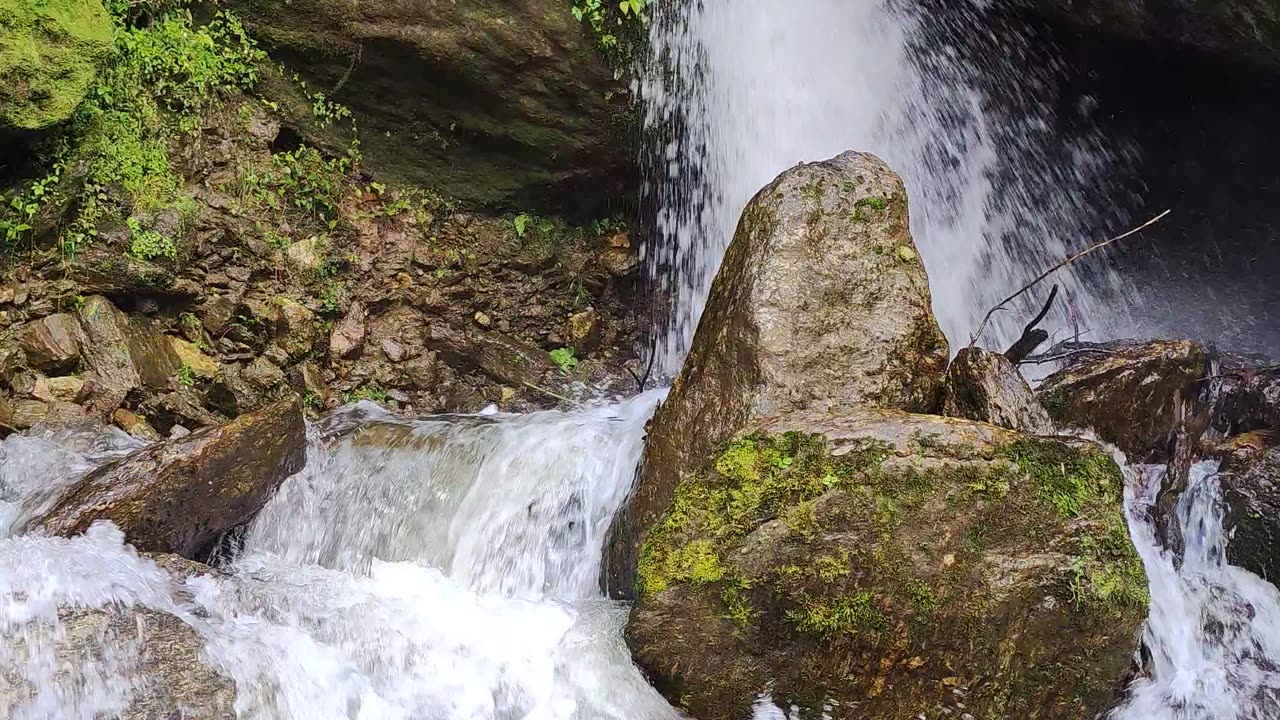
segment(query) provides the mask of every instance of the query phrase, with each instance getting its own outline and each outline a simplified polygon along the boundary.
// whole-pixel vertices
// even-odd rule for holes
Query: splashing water
[[[689,347],[719,263],[747,200],[780,172],[800,162],[824,160],[849,149],[875,152],[903,176],[911,201],[911,227],[929,271],[937,318],[954,347],[967,340],[988,308],[1073,250],[1085,248],[1097,211],[1084,192],[1106,188],[1106,171],[1115,158],[1096,137],[1085,135],[1069,141],[1056,137],[1051,109],[1055,81],[1052,68],[1024,58],[1033,44],[1016,35],[988,41],[992,47],[963,47],[985,37],[983,3],[947,3],[908,10],[874,0],[703,0],[659,4],[651,35],[652,55],[638,85],[651,144],[649,195],[656,210],[652,241],[646,248],[646,264],[658,295],[670,298],[669,318],[657,330],[657,367],[673,376]],[[1120,286],[1108,269],[1095,267],[1086,286],[1079,269],[1058,274],[1071,303],[1060,303],[1053,318],[1063,327],[1086,317],[1096,331],[1125,322],[1104,300]],[[1030,297],[997,318],[987,342],[995,347],[1015,338],[1037,300]],[[993,94],[1006,109],[996,113]],[[975,68],[973,55],[987,65]]]
[[[678,716],[644,681],[620,640],[626,609],[602,598],[597,585],[601,550],[610,520],[628,491],[642,444],[643,426],[663,393],[659,390],[612,407],[516,416],[463,416],[404,422],[359,407],[312,431],[307,467],[283,485],[248,531],[241,554],[222,576],[196,576],[178,585],[155,562],[132,551],[116,528],[102,523],[75,539],[16,537],[0,540],[0,635],[12,641],[0,650],[0,706],[8,718],[89,718],[121,711],[145,683],[140,644],[101,637],[102,657],[77,659],[70,680],[56,640],[72,632],[67,609],[130,605],[176,616],[203,639],[204,662],[235,681],[238,717],[267,719],[386,718],[673,719]],[[39,460],[41,477],[64,483],[126,448],[108,443],[91,448],[66,435],[40,438],[13,437],[0,444],[0,486],[12,515],[44,496],[13,480]],[[23,679],[34,692],[5,692],[5,671]]]
[[[1268,582],[1226,562],[1227,534],[1224,530],[1222,497],[1215,462],[1202,462],[1193,467],[1189,487],[1178,501],[1177,514],[1186,545],[1180,558],[1159,547],[1151,514],[1165,468],[1147,468],[1141,496],[1128,498],[1131,535],[1143,560],[1151,591],[1151,606],[1144,642],[1151,659],[1151,677],[1136,681],[1128,704],[1111,715],[1111,720],[1267,720],[1280,716],[1280,593]]]

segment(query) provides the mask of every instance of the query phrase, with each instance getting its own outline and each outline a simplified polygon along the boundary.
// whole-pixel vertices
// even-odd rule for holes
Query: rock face
[[[1232,564],[1246,569],[1275,584],[1280,583],[1280,558],[1275,551],[1280,539],[1280,437],[1274,432],[1255,432],[1233,438],[1229,443],[1219,477],[1226,511],[1224,526],[1228,533],[1227,560]]]
[[[1094,446],[1025,436],[980,423],[867,408],[831,416],[821,412],[794,414],[753,427],[686,472],[671,505],[640,551],[639,596],[626,631],[635,657],[665,696],[702,720],[748,717],[755,694],[768,689],[776,703],[838,718],[1000,717],[1077,719],[1107,710],[1129,669],[1146,612],[1146,582],[1122,516],[1122,474],[1109,456]]]
[[[1280,6],[1275,0],[1147,0],[1140,2],[1125,0],[1018,0],[1018,4],[1048,16],[1103,33],[1123,36],[1138,40],[1185,45],[1205,52],[1275,69],[1280,66]]]
[[[389,180],[418,184],[464,201],[540,208],[583,200],[601,204],[616,186],[610,183],[626,163],[625,143],[614,141],[614,113],[621,115],[627,99],[586,31],[562,0],[461,0],[453,2],[386,3],[381,0],[236,0],[230,4],[275,57],[305,75],[309,84],[352,108],[363,131],[362,149],[367,164]]]
[[[667,399],[653,419],[636,491],[629,505],[630,535],[638,543],[671,502],[682,472],[700,463],[711,450],[754,421],[801,409],[837,411],[863,404],[920,411],[934,410],[948,354],[947,343],[931,313],[928,280],[908,230],[907,196],[901,181],[879,158],[851,151],[829,161],[796,166],[759,192],[746,208],[715,281],[690,354]],[[630,587],[627,541],[611,548],[612,586],[624,592]]]
[[[100,0],[5,0],[0,6],[0,125],[26,130],[37,130],[68,120],[93,86],[101,64],[111,52],[114,40],[114,26]]]
[[[944,383],[942,410],[944,415],[986,422],[1012,429],[1035,434],[1053,434],[1053,422],[1017,368],[1002,355],[974,347],[961,350],[949,366]]]
[[[1205,380],[1210,374],[1209,354],[1204,348],[1190,341],[1174,340],[1140,344],[1120,343],[1096,348],[1096,352],[1079,355],[1074,362],[1045,380],[1038,391],[1039,398],[1055,421],[1064,426],[1093,428],[1102,439],[1117,445],[1132,461],[1166,461],[1172,454],[1177,429],[1197,413]]]
[[[195,559],[206,553],[222,534],[250,520],[284,479],[302,469],[306,459],[306,438],[301,407],[297,399],[289,399],[255,413],[242,416],[222,426],[201,430],[182,438],[142,450],[118,462],[99,468],[71,487],[50,512],[29,522],[27,529],[57,535],[74,535],[84,532],[96,520],[112,520],[124,533],[128,542],[141,550],[174,553]]]

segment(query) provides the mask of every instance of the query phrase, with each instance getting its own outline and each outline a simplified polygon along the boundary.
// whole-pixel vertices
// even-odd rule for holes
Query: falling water
[[[522,416],[448,417],[406,423],[362,407],[313,430],[306,469],[286,482],[250,528],[238,557],[222,574],[175,582],[151,560],[134,552],[115,528],[102,523],[73,540],[24,536],[0,539],[0,714],[14,720],[93,718],[120,711],[147,682],[139,645],[101,636],[101,657],[80,657],[68,668],[58,639],[75,632],[64,614],[73,607],[138,606],[179,618],[204,640],[204,662],[235,681],[238,717],[254,719],[402,718],[494,719],[498,718],[672,720],[677,716],[644,681],[620,640],[626,609],[603,598],[597,586],[601,550],[610,520],[629,489],[647,420],[663,392],[651,392],[614,407]],[[118,434],[99,435],[96,447],[73,433],[9,438],[0,447],[0,516],[15,517],[43,501],[33,484],[14,481],[23,476],[58,486],[137,444]],[[32,693],[5,685],[17,676]]]
[[[911,201],[911,227],[929,272],[936,314],[953,346],[969,337],[987,308],[1066,255],[1089,244],[1087,232],[1103,219],[1088,194],[1104,195],[1106,172],[1117,156],[1088,132],[1066,141],[1055,131],[1053,67],[1028,56],[1038,49],[1015,33],[991,40],[982,3],[912,4],[909,9],[876,0],[704,0],[659,4],[651,34],[652,56],[639,84],[652,151],[648,193],[657,212],[645,262],[659,294],[670,298],[670,314],[658,332],[658,367],[673,375],[689,346],[718,265],[747,200],[783,170],[798,163],[826,159],[848,149],[876,152],[903,176]],[[1105,267],[1093,267],[1087,286],[1078,271],[1059,274],[1071,303],[1061,303],[1053,320],[1061,328],[1086,322],[1095,331],[1125,322],[1103,300],[1117,292],[1118,283]],[[998,317],[989,344],[1008,342],[1033,312],[1034,297]]]
[[[1136,681],[1129,704],[1112,714],[1111,720],[1271,720],[1280,716],[1280,594],[1272,584],[1226,561],[1227,530],[1223,524],[1223,504],[1216,463],[1202,462],[1193,467],[1189,486],[1179,500],[1176,511],[1185,546],[1180,555],[1158,546],[1152,512],[1165,468],[1147,468],[1142,491],[1127,498],[1131,535],[1144,563],[1151,591],[1151,607],[1143,644],[1151,657],[1151,677]]]

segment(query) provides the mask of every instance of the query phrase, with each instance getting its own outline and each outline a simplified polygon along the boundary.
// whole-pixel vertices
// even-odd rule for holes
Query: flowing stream
[[[311,428],[307,467],[285,484],[233,548],[221,573],[175,580],[105,523],[71,540],[11,534],[87,470],[137,449],[140,444],[116,431],[39,431],[0,442],[0,687],[0,716],[16,720],[97,718],[120,712],[146,683],[146,659],[137,643],[109,643],[68,659],[69,608],[141,607],[176,617],[202,639],[203,662],[236,681],[236,713],[247,719],[663,720],[680,716],[645,683],[620,639],[627,608],[604,599],[598,588],[601,552],[609,523],[629,492],[647,420],[665,391],[653,391],[615,405],[526,415],[452,416],[403,422],[361,403]],[[982,4],[932,18],[867,0],[704,0],[658,5],[649,69],[640,80],[655,172],[647,189],[657,215],[647,258],[654,280],[673,300],[660,329],[659,366],[668,376],[678,370],[738,214],[750,195],[787,166],[853,148],[876,151],[903,173],[911,194],[913,228],[932,279],[935,305],[952,344],[967,335],[986,308],[1048,259],[1082,243],[1092,220],[1078,191],[1102,178],[1117,156],[1088,140],[1051,152],[1038,114],[993,117],[977,75],[953,42]],[[1161,470],[1147,469],[1129,497],[1131,532],[1151,578],[1152,610],[1146,637],[1151,673],[1113,720],[1261,720],[1280,716],[1280,599],[1272,586],[1226,562],[1215,469],[1201,463],[1179,512],[1189,540],[1180,559],[1157,546],[1148,515]],[[1125,319],[1102,309],[1116,291],[1116,279],[1098,268],[1061,279],[1073,300],[1058,311],[1121,328]],[[1050,81],[1001,77],[1033,108]],[[1001,319],[993,337],[1006,340],[1021,318]],[[783,716],[762,702],[759,717]]]

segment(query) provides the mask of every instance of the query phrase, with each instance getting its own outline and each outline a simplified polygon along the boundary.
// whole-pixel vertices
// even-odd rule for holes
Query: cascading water
[[[910,199],[912,231],[929,271],[936,314],[954,348],[967,341],[988,308],[1068,253],[1089,245],[1088,231],[1103,218],[1084,192],[1105,189],[1106,171],[1117,155],[1088,134],[1067,142],[1053,138],[1054,119],[1044,100],[1053,96],[1053,68],[1017,60],[1032,51],[1012,36],[991,47],[961,48],[961,38],[982,37],[982,3],[946,3],[937,8],[871,0],[702,0],[658,4],[652,30],[652,55],[638,84],[653,153],[647,192],[657,215],[645,260],[658,294],[670,298],[669,315],[656,333],[657,367],[673,376],[689,346],[718,265],[748,199],[783,170],[798,163],[824,160],[848,149],[876,152],[904,177]],[[1083,267],[1059,274],[1070,301],[1057,307],[1059,325],[1103,332],[1125,322],[1103,300],[1120,292],[1117,280],[1105,267],[1093,267],[1086,285]],[[1034,310],[1030,298],[998,317],[986,341],[993,346],[1012,340]],[[973,68],[971,53],[1004,60]],[[1005,109],[993,109],[995,91]]]
[[[135,553],[112,526],[100,524],[76,539],[9,537],[0,543],[0,716],[15,720],[92,718],[124,708],[145,679],[138,647],[106,640],[102,658],[81,658],[69,677],[54,640],[69,632],[58,608],[135,605],[176,616],[203,637],[207,663],[235,681],[238,717],[308,720],[393,718],[672,719],[678,716],[644,681],[620,640],[626,609],[602,598],[597,585],[601,550],[610,520],[625,496],[641,449],[644,425],[663,392],[657,390],[613,407],[522,416],[450,417],[407,423],[356,409],[313,431],[306,469],[286,482],[248,531],[239,556],[222,576],[199,576],[177,585],[152,561]],[[11,438],[0,444],[0,517],[19,517],[44,500],[30,479],[57,486],[138,444],[119,433],[90,436],[63,433]],[[4,691],[6,679],[17,676],[35,692]]]

